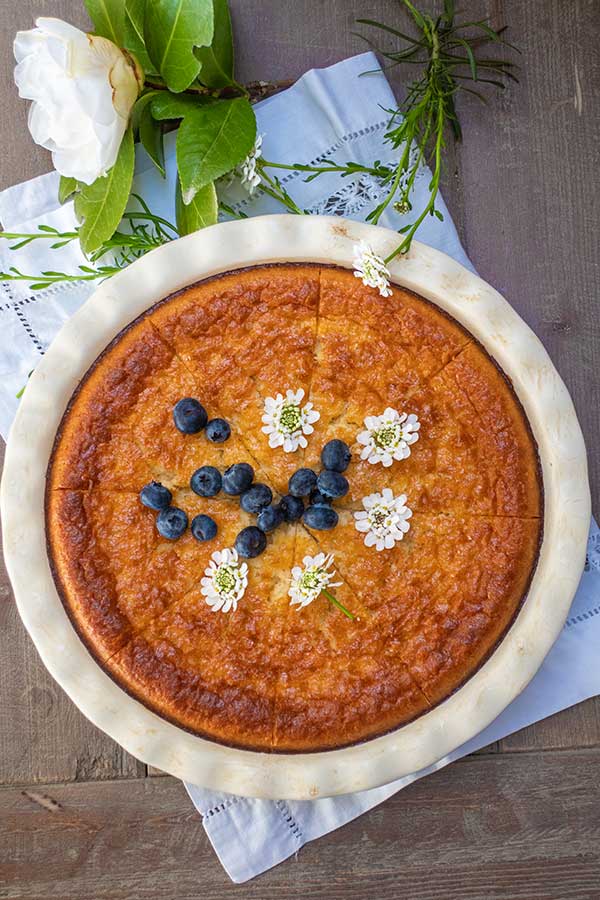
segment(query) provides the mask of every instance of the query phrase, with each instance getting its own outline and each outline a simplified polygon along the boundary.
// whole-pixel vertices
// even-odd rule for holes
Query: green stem
[[[381,217],[382,214],[391,202],[397,191],[402,175],[406,168],[410,152],[410,146],[407,142],[402,161],[398,167],[394,178],[392,182],[391,188],[383,202],[378,206],[376,211],[371,220],[372,224],[376,225]]]
[[[434,154],[434,167],[430,187],[429,200],[422,212],[407,232],[403,240],[384,260],[386,266],[397,256],[405,253],[409,250],[413,237],[427,215],[435,212],[435,202],[439,189],[439,183],[441,175],[443,140],[443,123],[444,119],[443,102],[439,101],[437,116],[436,130],[437,130]]]
[[[259,187],[261,191],[281,203],[294,214],[304,215],[304,211],[298,207],[294,200],[279,182],[269,176],[264,170],[261,160],[257,160],[257,168],[266,185],[262,182]]]
[[[169,221],[150,212],[134,211],[127,211],[123,214],[123,218],[130,221],[141,220],[145,220],[150,221],[155,224],[160,224],[171,230],[174,234],[178,234],[177,228],[171,223]]]
[[[17,270],[12,270],[8,272],[0,272],[0,281],[24,281],[32,283],[32,290],[43,289],[57,283],[71,282],[90,281],[96,280],[101,278],[105,279],[122,270],[123,266],[104,266],[99,269],[93,269],[89,266],[82,272],[76,274],[72,274],[59,272],[43,273],[36,275],[31,275],[23,273]]]
[[[247,214],[241,211],[236,211],[234,208],[222,201],[220,201],[219,205],[219,209],[223,212],[231,216],[232,218],[241,220],[249,218]]]
[[[390,168],[385,166],[375,167],[371,167],[352,162],[345,164],[335,164],[319,166],[298,163],[290,164],[277,163],[272,161],[261,159],[261,165],[264,167],[281,169],[287,171],[295,171],[318,175],[330,173],[339,173],[344,175],[359,174],[368,174],[378,178],[385,178],[390,176],[391,172]]]
[[[354,621],[355,617],[331,592],[324,588],[322,592],[338,609],[346,615],[350,619]]]

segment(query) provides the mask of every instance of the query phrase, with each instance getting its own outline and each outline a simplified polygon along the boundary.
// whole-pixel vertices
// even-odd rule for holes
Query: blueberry
[[[304,511],[304,504],[303,500],[292,495],[288,494],[283,497],[279,503],[279,507],[282,513],[284,521],[289,522],[294,522],[301,518]]]
[[[190,398],[184,398],[175,405],[173,412],[173,416],[174,422],[178,430],[186,434],[196,434],[204,428],[208,420],[208,416],[206,410],[196,399]]]
[[[290,478],[288,484],[289,493],[296,497],[303,497],[309,495],[316,485],[317,479],[316,473],[312,469],[306,468],[299,468]]]
[[[316,506],[321,505],[331,505],[332,501],[332,498],[322,493],[316,488],[311,493],[309,497],[309,501],[310,505]]]
[[[337,439],[333,439],[324,445],[321,454],[321,460],[324,468],[341,473],[347,469],[351,459],[351,453],[349,447],[344,441]]]
[[[170,506],[159,513],[155,524],[160,535],[165,538],[171,540],[175,540],[182,536],[187,529],[188,521],[188,516],[184,511],[176,507]]]
[[[226,441],[230,437],[231,431],[230,424],[225,420],[220,418],[216,418],[209,421],[206,427],[206,435],[209,440],[214,443],[221,443]]]
[[[264,507],[268,507],[272,502],[273,497],[271,489],[267,485],[260,483],[255,483],[242,493],[240,500],[240,505],[244,511],[255,515],[259,513]]]
[[[254,477],[254,469],[247,463],[237,463],[228,467],[223,474],[222,481],[222,487],[225,493],[232,495],[237,495],[242,493],[248,489],[251,485]]]
[[[140,492],[140,499],[142,504],[151,509],[158,511],[167,507],[170,505],[172,497],[171,491],[158,482],[152,481],[144,486]]]
[[[284,522],[283,513],[279,507],[270,505],[260,511],[257,518],[257,525],[259,529],[265,532],[271,532]]]
[[[317,481],[317,487],[319,492],[324,495],[333,498],[339,498],[345,496],[349,489],[349,484],[345,476],[336,471],[325,470],[319,474]]]
[[[193,473],[190,480],[190,486],[193,491],[200,496],[207,497],[212,497],[218,494],[221,489],[222,483],[222,479],[221,474],[217,468],[213,466],[202,466]]]
[[[305,524],[310,528],[318,530],[331,530],[338,524],[338,514],[332,507],[323,505],[317,505],[315,506],[310,506],[305,510],[303,518]]]
[[[240,557],[247,558],[254,558],[261,554],[265,549],[267,544],[267,540],[264,532],[255,526],[250,526],[243,529],[237,536],[235,540],[235,547]]]
[[[194,538],[199,541],[207,541],[213,539],[217,533],[217,526],[215,522],[210,516],[203,514],[199,514],[192,519],[191,526],[191,532]]]

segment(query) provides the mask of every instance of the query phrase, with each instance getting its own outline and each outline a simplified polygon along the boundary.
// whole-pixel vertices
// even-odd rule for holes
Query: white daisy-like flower
[[[238,167],[238,173],[240,177],[242,185],[251,197],[255,190],[261,183],[261,177],[257,169],[257,160],[260,156],[262,151],[262,142],[263,136],[259,134],[256,138],[254,146],[249,154]]]
[[[305,392],[302,388],[296,391],[286,390],[285,398],[280,392],[275,398],[267,397],[264,402],[263,426],[262,431],[269,436],[269,446],[274,449],[281,446],[286,453],[295,452],[299,447],[306,448],[307,444],[306,435],[312,434],[314,430],[313,425],[320,417],[320,413],[313,409],[313,405],[310,401],[301,407]]]
[[[364,419],[365,430],[357,434],[357,442],[362,445],[361,458],[366,459],[372,464],[381,462],[385,468],[391,466],[393,461],[407,458],[411,454],[410,445],[418,440],[420,425],[418,417],[414,414],[399,413],[391,408],[387,408],[381,416],[369,416]]]
[[[378,289],[381,296],[388,297],[392,295],[390,284],[390,274],[383,258],[376,254],[365,241],[360,241],[354,248],[354,275],[362,280],[365,286]]]
[[[212,608],[213,612],[221,611],[225,613],[236,610],[238,601],[243,597],[248,584],[248,567],[245,562],[239,563],[237,550],[228,548],[221,551],[215,551],[201,581],[201,591],[205,596],[207,604]]]
[[[322,592],[330,587],[340,586],[342,582],[334,582],[335,571],[330,571],[333,561],[333,554],[318,553],[316,557],[305,556],[303,560],[303,568],[296,566],[292,569],[290,587],[288,593],[291,598],[290,605],[298,605],[299,610],[312,603]]]
[[[354,512],[355,526],[358,531],[365,534],[364,542],[367,547],[375,546],[377,550],[392,549],[397,541],[402,540],[405,534],[409,531],[412,512],[406,504],[407,498],[404,494],[394,497],[393,492],[388,488],[384,488],[381,494],[376,492],[362,499],[364,511]]]

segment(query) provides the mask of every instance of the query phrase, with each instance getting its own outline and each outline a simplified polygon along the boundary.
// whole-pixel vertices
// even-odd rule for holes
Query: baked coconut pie
[[[381,735],[423,714],[457,690],[487,659],[513,622],[530,584],[541,540],[543,496],[536,442],[511,384],[483,348],[466,330],[428,301],[398,286],[381,293],[344,268],[277,264],[232,272],[200,282],[156,304],[119,334],[94,363],[67,406],[47,472],[46,517],[49,556],[59,594],[78,634],[104,670],[128,693],[159,715],[203,737],[244,749],[293,752],[332,749]]]

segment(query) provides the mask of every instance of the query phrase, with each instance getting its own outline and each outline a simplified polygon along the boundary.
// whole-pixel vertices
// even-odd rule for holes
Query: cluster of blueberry
[[[321,453],[322,471],[318,474],[311,468],[300,468],[290,478],[288,484],[289,495],[300,500],[303,508],[301,514],[306,525],[316,530],[331,530],[338,524],[338,514],[332,506],[333,501],[346,495],[349,489],[348,479],[342,474],[347,468],[351,459],[350,449],[344,441],[335,438],[324,445]],[[304,498],[308,498],[308,505],[304,508]]]
[[[206,436],[212,443],[222,443],[230,437],[231,431],[229,423],[225,420],[220,418],[209,419],[205,408],[199,401],[193,398],[184,398],[175,405],[173,412],[173,417],[175,425],[179,431],[185,434],[197,434],[204,428]]]
[[[333,439],[324,446],[321,454],[322,470],[318,475],[313,469],[300,468],[289,479],[288,492],[277,504],[273,504],[273,493],[266,484],[254,481],[254,469],[246,462],[230,465],[223,474],[214,466],[206,465],[196,470],[190,478],[190,488],[200,497],[215,497],[222,489],[227,495],[240,496],[240,506],[246,512],[256,516],[256,526],[245,527],[236,537],[235,548],[241,557],[252,558],[261,554],[266,547],[266,535],[285,522],[293,522],[302,518],[308,527],[318,530],[330,530],[337,525],[338,515],[332,506],[334,500],[342,497],[348,492],[349,484],[343,473],[350,463],[351,455],[348,445],[344,441]],[[140,499],[143,505],[158,512],[156,523],[157,530],[165,539],[176,540],[184,534],[188,526],[188,517],[184,510],[171,505],[172,495],[170,490],[158,482],[153,481],[141,488]],[[230,425],[223,419],[208,420],[206,409],[194,398],[184,398],[174,406],[173,416],[176,427],[183,433],[196,434],[204,428],[209,439],[219,443],[230,436]],[[217,533],[217,524],[209,515],[201,514],[193,518],[190,526],[193,537],[201,542],[213,539]]]
[[[188,526],[188,517],[184,510],[171,505],[172,497],[171,491],[159,482],[153,481],[143,487],[140,493],[140,499],[143,505],[158,512],[156,523],[157,530],[165,539],[176,540],[184,534]],[[199,540],[208,540],[216,536],[217,526],[213,519],[206,515],[198,515],[192,519],[191,530],[194,537]]]
[[[222,443],[230,437],[231,431],[230,425],[226,420],[219,418],[208,419],[207,411],[201,403],[194,398],[186,397],[177,402],[173,409],[173,418],[176,429],[185,434],[196,434],[204,429],[207,439],[214,443]],[[152,481],[141,489],[140,501],[147,507],[158,512],[156,526],[159,533],[167,539],[176,540],[184,534],[188,526],[188,517],[184,510],[171,506],[172,495],[170,490],[158,482]],[[217,533],[217,525],[211,517],[201,514],[193,518],[191,525],[191,533],[199,542],[213,539]],[[219,477],[219,491],[220,489],[220,473],[215,469]]]

